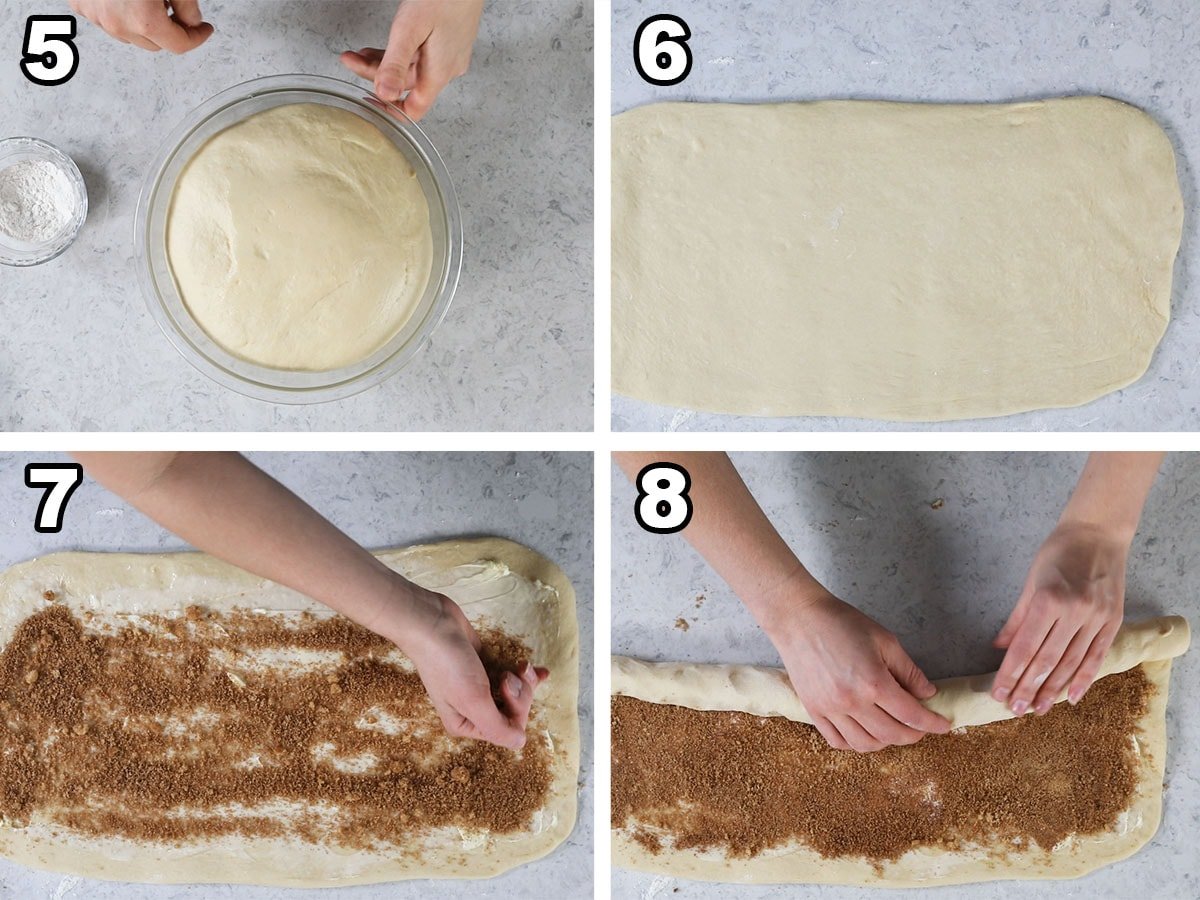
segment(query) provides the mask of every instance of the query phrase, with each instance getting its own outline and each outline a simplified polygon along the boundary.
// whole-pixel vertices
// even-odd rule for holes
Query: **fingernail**
[[[521,696],[523,688],[522,682],[515,674],[508,672],[505,676],[505,682],[511,694],[517,699]]]
[[[993,694],[994,699],[1003,703],[1007,701],[1010,695],[1010,690],[1002,688],[996,688]]]
[[[1078,688],[1071,688],[1068,693],[1068,702],[1072,705],[1076,705],[1079,701],[1081,699],[1082,693]]]
[[[531,685],[536,685],[537,680],[537,676],[533,666],[530,663],[526,662],[521,670],[521,674],[525,681]]]
[[[1048,712],[1052,705],[1050,701],[1043,700],[1036,705],[1036,710],[1039,715],[1043,715]]]
[[[1029,706],[1027,702],[1023,700],[1016,700],[1011,707],[1013,713],[1017,715],[1023,715],[1028,710]]]

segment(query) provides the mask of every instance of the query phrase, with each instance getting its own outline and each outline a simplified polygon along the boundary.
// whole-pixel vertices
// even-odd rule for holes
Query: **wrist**
[[[396,644],[410,659],[428,642],[427,638],[443,615],[441,596],[410,581],[393,572],[380,610],[372,630]]]
[[[761,627],[774,643],[778,637],[794,632],[796,620],[833,598],[830,592],[797,562],[795,570],[772,586],[762,591],[752,609]]]
[[[1137,521],[1075,514],[1069,508],[1061,516],[1053,532],[1058,535],[1078,539],[1082,538],[1094,541],[1117,545],[1126,550],[1131,546],[1137,527]]]

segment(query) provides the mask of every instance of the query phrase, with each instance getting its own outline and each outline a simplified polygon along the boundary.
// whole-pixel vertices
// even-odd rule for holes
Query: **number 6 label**
[[[668,86],[680,83],[687,77],[692,66],[692,54],[687,42],[691,35],[690,29],[682,19],[674,15],[660,14],[646,19],[638,28],[635,35],[633,52],[636,69],[645,81],[658,86]]]
[[[670,534],[683,530],[691,520],[693,510],[692,502],[688,492],[691,485],[690,476],[684,468],[670,463],[655,463],[645,467],[639,472],[636,483],[639,494],[635,506],[635,519],[644,530],[658,534]]]
[[[27,79],[36,84],[46,86],[57,86],[65,83],[73,77],[79,65],[79,55],[73,40],[76,36],[76,18],[69,15],[33,15],[28,18],[25,31],[20,68]]]

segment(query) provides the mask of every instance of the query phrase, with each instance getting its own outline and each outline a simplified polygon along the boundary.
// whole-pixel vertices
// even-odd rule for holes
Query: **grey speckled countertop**
[[[260,453],[247,455],[367,547],[399,546],[474,535],[498,535],[526,544],[558,564],[575,586],[582,652],[580,705],[582,744],[578,822],[569,840],[545,858],[492,879],[470,883],[472,898],[536,897],[548,883],[556,886],[556,894],[574,900],[592,897],[593,782],[592,777],[593,470],[591,453],[483,453],[461,454],[351,453]],[[0,525],[1,567],[58,550],[161,551],[185,549],[186,545],[87,479],[69,501],[64,530],[59,535],[36,535],[31,526],[41,492],[24,487],[21,473],[26,462],[61,461],[60,454],[0,455]],[[0,859],[0,898],[23,900],[274,900],[363,900],[462,896],[463,882],[415,881],[338,889],[290,890],[223,885],[155,886],[104,882],[31,870]]]
[[[447,318],[417,360],[383,385],[342,402],[290,408],[243,398],[199,374],[172,348],[149,315],[135,276],[133,218],[142,182],[160,144],[196,104],[229,87],[265,75],[299,72],[356,80],[337,60],[339,51],[384,44],[397,1],[201,2],[217,33],[201,48],[182,57],[148,53],[117,42],[80,19],[80,69],[64,87],[39,87],[27,81],[17,67],[27,15],[69,12],[66,0],[5,0],[0,15],[0,138],[23,134],[46,138],[76,159],[90,191],[91,215],[76,244],[62,258],[32,269],[0,269],[0,429],[39,431],[238,431],[591,430],[593,373],[592,4],[577,0],[509,0],[488,4],[469,75],[449,86],[422,125],[444,157],[460,195],[466,238],[465,262],[458,292]]]
[[[655,101],[680,100],[744,102],[852,98],[948,102],[999,102],[1080,93],[1109,95],[1143,107],[1164,126],[1175,146],[1187,213],[1183,241],[1176,267],[1171,323],[1146,375],[1132,386],[1076,409],[1040,411],[995,419],[924,425],[835,418],[774,419],[713,415],[650,405],[622,397],[613,397],[613,429],[625,431],[1009,430],[1188,431],[1196,428],[1200,388],[1196,351],[1200,344],[1200,295],[1194,274],[1200,261],[1195,218],[1200,142],[1200,12],[1193,0],[1071,0],[982,3],[971,0],[907,0],[903,2],[843,3],[808,0],[775,4],[724,3],[717,0],[647,3],[616,0],[613,20],[612,113]],[[643,82],[634,69],[631,49],[635,29],[648,15],[670,11],[684,18],[692,32],[693,71],[681,85],[658,89]]]
[[[930,678],[994,671],[1002,656],[989,645],[1015,603],[1033,555],[1054,524],[1083,464],[1083,454],[819,454],[741,453],[731,457],[771,520],[804,562],[828,588],[892,629]],[[778,655],[741,604],[679,536],[660,537],[642,531],[632,520],[635,491],[613,466],[613,653],[649,659],[779,665]],[[1069,883],[1009,882],[903,892],[904,896],[993,900],[1050,896],[1115,898],[1196,896],[1195,843],[1200,823],[1200,725],[1195,698],[1200,689],[1200,662],[1195,648],[1173,666],[1168,728],[1169,751],[1163,824],[1151,844],[1131,858]],[[1194,574],[1200,564],[1200,456],[1169,455],[1148,501],[1128,565],[1127,617],[1180,614],[1200,628],[1200,594]],[[613,870],[613,896],[622,900],[733,898],[776,900],[796,896],[866,900],[885,896],[878,890],[831,887],[731,887]],[[680,616],[689,622],[686,632],[674,626]]]

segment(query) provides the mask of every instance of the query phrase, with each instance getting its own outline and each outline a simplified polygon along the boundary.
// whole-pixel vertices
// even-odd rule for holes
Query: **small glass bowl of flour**
[[[87,215],[87,193],[81,174],[72,159],[45,141],[27,137],[15,137],[0,141],[0,264],[12,266],[30,266],[47,262],[64,252],[75,239]]]

